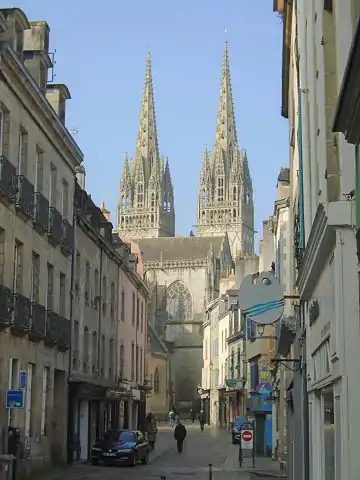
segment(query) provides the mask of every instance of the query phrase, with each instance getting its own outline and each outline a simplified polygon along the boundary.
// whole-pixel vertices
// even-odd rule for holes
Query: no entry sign
[[[253,432],[250,430],[243,430],[241,434],[241,445],[242,449],[253,449]]]

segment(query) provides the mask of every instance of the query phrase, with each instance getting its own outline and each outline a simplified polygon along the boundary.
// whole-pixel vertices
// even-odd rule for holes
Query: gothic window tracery
[[[167,290],[166,294],[167,300],[167,310],[169,317],[169,321],[182,322],[191,319],[192,315],[192,302],[191,295],[187,287],[180,281],[176,281],[171,284]]]
[[[137,205],[138,207],[142,207],[143,205],[144,185],[143,183],[139,183],[137,189]]]
[[[224,179],[225,178],[221,177],[219,178],[218,179],[218,201],[220,202],[224,200]]]
[[[233,201],[236,201],[237,199],[237,189],[235,185],[233,188]]]
[[[205,208],[206,204],[206,192],[204,188],[202,191],[201,202],[202,208]]]

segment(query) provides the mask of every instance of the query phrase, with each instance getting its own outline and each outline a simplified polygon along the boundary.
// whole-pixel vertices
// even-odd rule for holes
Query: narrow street
[[[277,478],[283,478],[276,465],[269,458],[257,458],[254,470],[251,459],[245,459],[243,469],[239,469],[237,457],[239,447],[231,445],[231,438],[229,432],[208,428],[201,432],[198,424],[186,424],[188,432],[183,453],[180,456],[177,452],[172,430],[165,427],[160,428],[156,449],[151,457],[148,465],[144,466],[139,464],[135,467],[96,467],[88,465],[82,465],[60,470],[54,470],[45,475],[36,475],[37,480],[90,480],[96,480],[100,479],[113,480],[123,479],[130,480],[155,480],[165,476],[167,480],[181,479],[186,480],[207,480],[209,476],[209,463],[213,466],[212,480],[254,479]]]

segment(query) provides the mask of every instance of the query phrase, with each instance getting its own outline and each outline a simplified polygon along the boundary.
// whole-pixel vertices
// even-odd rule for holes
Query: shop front
[[[199,388],[198,391],[200,398],[201,405],[200,408],[204,413],[205,418],[205,422],[209,425],[210,425],[210,389],[207,389]]]

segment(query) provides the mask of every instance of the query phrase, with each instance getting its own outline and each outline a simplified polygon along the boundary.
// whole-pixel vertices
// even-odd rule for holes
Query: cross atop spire
[[[136,157],[142,157],[147,160],[148,164],[145,168],[146,172],[150,171],[153,160],[159,158],[158,142],[156,122],[154,96],[150,52],[148,52],[146,66],[145,82],[144,86],[142,103],[140,115],[140,119],[136,152]]]
[[[220,95],[217,118],[216,132],[215,147],[221,147],[226,152],[237,147],[237,138],[235,118],[233,103],[231,80],[228,46],[227,39],[225,42],[222,69]]]

